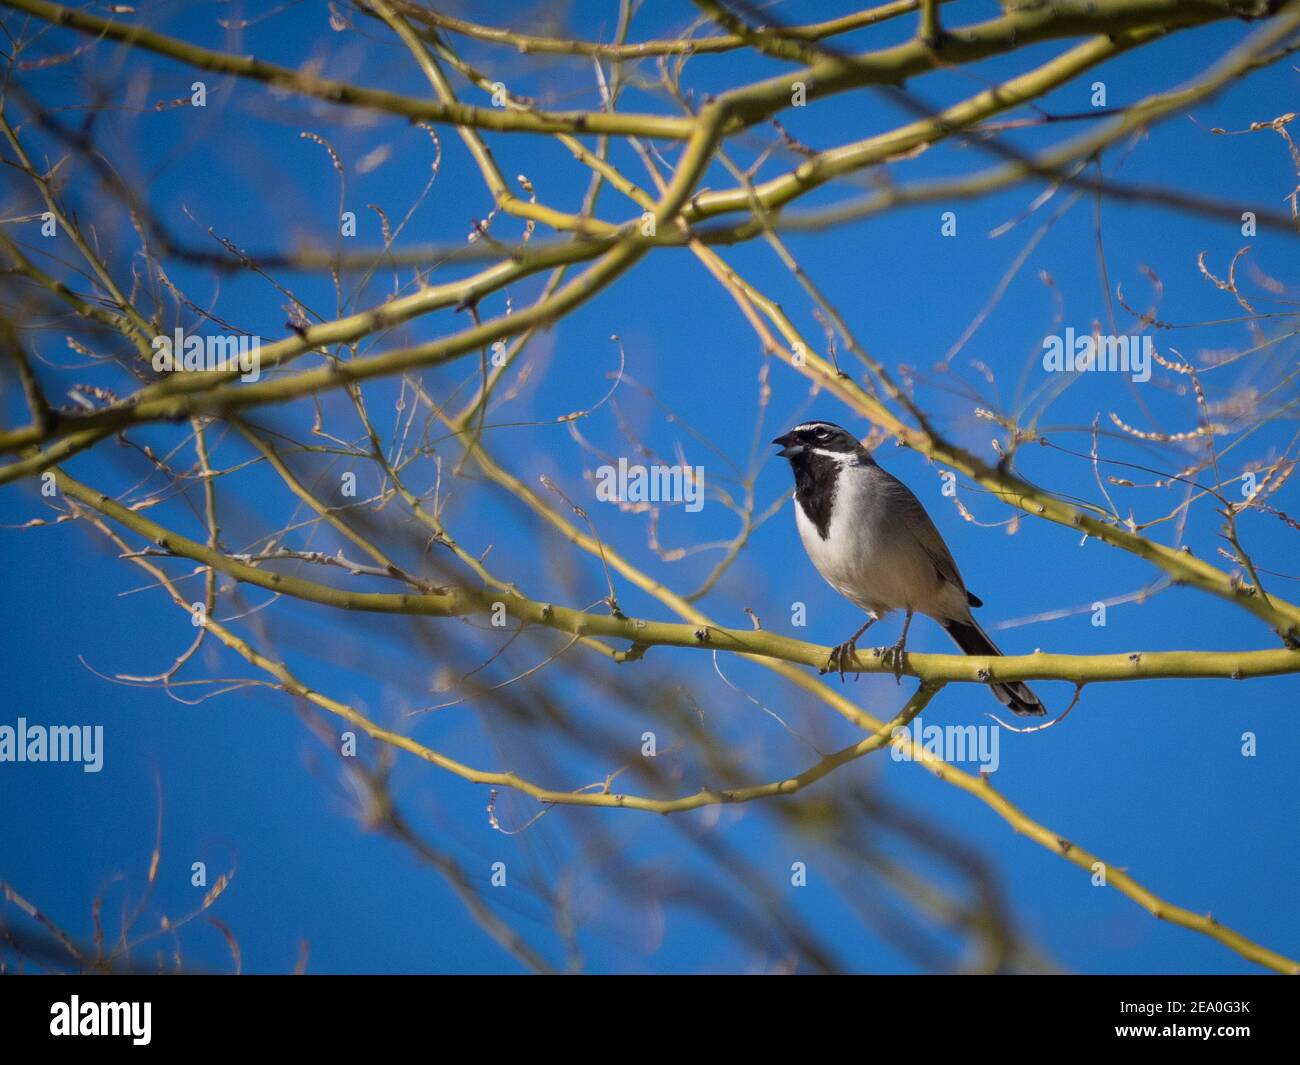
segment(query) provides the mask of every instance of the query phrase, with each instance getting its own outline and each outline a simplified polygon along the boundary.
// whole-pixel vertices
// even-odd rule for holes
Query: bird
[[[796,523],[804,547],[817,572],[836,590],[868,614],[868,620],[851,638],[835,647],[823,672],[838,670],[843,683],[845,665],[854,656],[858,639],[879,619],[895,609],[907,612],[898,644],[884,652],[900,682],[907,634],[914,612],[935,619],[966,655],[995,656],[1002,654],[975,619],[971,610],[984,604],[969,591],[944,540],[920,501],[907,486],[880,466],[869,451],[847,430],[829,421],[807,421],[771,441],[782,448],[777,454],[789,460],[795,480],[794,502]],[[1047,712],[1038,697],[1022,682],[1001,682],[990,685],[999,701],[1020,716],[1041,716]]]

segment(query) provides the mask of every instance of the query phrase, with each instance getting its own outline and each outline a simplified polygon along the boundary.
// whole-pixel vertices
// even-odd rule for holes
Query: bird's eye
[[[829,440],[830,435],[829,431],[823,428],[820,428],[815,431],[815,438],[821,441]]]

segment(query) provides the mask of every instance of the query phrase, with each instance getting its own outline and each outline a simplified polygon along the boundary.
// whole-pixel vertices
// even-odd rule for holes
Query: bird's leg
[[[903,658],[907,634],[914,611],[908,607],[901,634],[897,642],[889,651],[896,678],[896,684],[901,684],[901,678],[903,670]]]
[[[842,684],[844,680],[845,666],[848,660],[855,654],[857,641],[871,626],[878,619],[872,616],[849,640],[836,646],[831,650],[826,671],[839,671]]]

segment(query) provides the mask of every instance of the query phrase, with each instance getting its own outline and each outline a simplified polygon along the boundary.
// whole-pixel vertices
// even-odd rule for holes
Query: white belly
[[[964,595],[940,579],[932,561],[905,530],[887,529],[864,517],[873,511],[854,495],[862,489],[849,478],[841,478],[827,538],[823,539],[796,501],[793,508],[803,545],[819,574],[835,589],[870,615],[879,617],[892,610],[907,609],[941,618],[960,617],[965,611]]]

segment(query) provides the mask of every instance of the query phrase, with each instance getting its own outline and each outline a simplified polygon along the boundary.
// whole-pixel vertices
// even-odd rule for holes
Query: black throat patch
[[[841,463],[838,459],[808,451],[792,456],[791,465],[794,472],[796,488],[796,503],[816,529],[821,539],[828,539],[832,512],[837,492]]]

